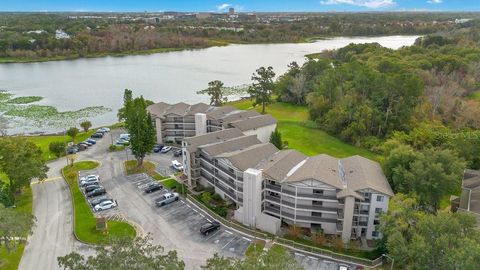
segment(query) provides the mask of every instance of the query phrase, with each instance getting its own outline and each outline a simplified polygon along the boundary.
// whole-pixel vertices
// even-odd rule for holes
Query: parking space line
[[[227,246],[234,240],[236,239],[236,236],[234,237],[221,248],[222,250]]]
[[[303,254],[295,252],[295,255],[298,256],[306,256]]]
[[[192,208],[190,205],[186,204],[188,206],[186,207]]]
[[[242,237],[243,239],[249,242],[253,241],[252,240],[248,238],[244,237]]]
[[[319,259],[311,256],[307,256],[308,258],[313,260],[317,260]]]
[[[199,213],[201,217],[202,215],[203,219],[205,216],[201,213]]]
[[[207,218],[208,223],[209,222],[213,222],[211,220]]]
[[[191,209],[195,212],[197,213],[199,212],[195,209]]]
[[[211,238],[217,234],[219,234],[217,233],[221,231],[219,230],[216,231],[211,235],[207,238],[205,240],[207,241],[211,239]]]
[[[227,230],[224,231],[227,232],[229,234],[233,234],[233,233]]]

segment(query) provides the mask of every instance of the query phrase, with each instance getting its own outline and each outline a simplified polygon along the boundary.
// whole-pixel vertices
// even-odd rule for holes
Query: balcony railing
[[[265,195],[265,199],[275,203],[284,205],[295,209],[312,210],[313,210],[337,213],[338,209],[334,207],[328,207],[313,205],[299,204],[295,205],[295,203],[283,200],[280,199],[280,198],[269,195]]]
[[[337,219],[322,218],[322,217],[309,216],[297,215],[295,218],[295,215],[291,213],[285,211],[281,211],[281,213],[279,207],[265,206],[264,211],[271,213],[275,215],[280,215],[284,218],[285,218],[289,219],[293,221],[300,221],[312,223],[322,222],[327,223],[336,223]]]
[[[293,196],[306,198],[313,199],[317,199],[332,200],[337,201],[337,198],[334,196],[330,196],[317,194],[309,193],[310,194],[298,192],[296,195],[296,192],[291,190],[285,189],[282,190],[280,186],[273,185],[269,184],[268,184],[264,187],[266,188],[276,192],[281,192],[281,193]]]
[[[354,214],[359,215],[369,215],[369,211],[368,210],[364,210],[354,209]]]

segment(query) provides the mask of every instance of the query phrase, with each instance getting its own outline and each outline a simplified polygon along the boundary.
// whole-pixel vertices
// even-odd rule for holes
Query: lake
[[[0,64],[0,88],[20,96],[34,95],[45,97],[37,104],[54,106],[61,110],[75,110],[90,106],[103,106],[111,108],[113,111],[91,119],[95,126],[116,123],[116,112],[122,103],[123,92],[125,88],[133,90],[135,95],[142,95],[147,99],[171,103],[183,101],[189,103],[209,101],[207,96],[197,95],[196,91],[206,88],[209,81],[221,79],[227,87],[251,83],[251,74],[260,66],[272,66],[277,75],[284,73],[289,63],[296,60],[299,64],[304,63],[306,54],[319,52],[323,50],[340,48],[352,43],[368,43],[377,42],[383,46],[395,49],[413,44],[417,36],[387,36],[383,37],[343,37],[321,40],[311,43],[234,45],[156,54],[118,57],[108,57],[36,63]],[[56,128],[45,126],[41,128],[24,126],[11,126],[10,132],[36,131],[51,132]]]

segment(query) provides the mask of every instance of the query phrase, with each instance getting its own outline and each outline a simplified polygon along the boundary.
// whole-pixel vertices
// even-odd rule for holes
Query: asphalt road
[[[202,264],[216,253],[226,256],[242,256],[249,244],[249,239],[222,229],[209,239],[204,239],[198,232],[198,227],[207,220],[194,211],[183,202],[163,208],[158,208],[153,205],[152,201],[157,194],[145,197],[123,174],[123,162],[126,158],[133,159],[132,155],[124,151],[113,153],[106,151],[111,141],[109,133],[94,146],[83,152],[79,152],[77,161],[84,160],[97,160],[101,162],[101,166],[96,170],[102,179],[101,184],[105,186],[109,196],[117,200],[119,207],[115,209],[104,211],[101,215],[119,214],[140,225],[145,233],[149,233],[154,244],[161,245],[167,250],[176,250],[180,258],[185,261],[187,269],[199,269]],[[48,179],[41,183],[32,183],[33,199],[33,212],[37,219],[33,233],[29,238],[19,268],[23,270],[52,269],[59,269],[57,262],[57,257],[65,255],[73,251],[88,255],[94,252],[90,246],[82,244],[75,240],[72,230],[72,208],[69,190],[67,185],[61,177],[60,169],[67,164],[65,158],[49,163]],[[171,158],[171,153],[166,155],[154,154],[146,158],[162,164],[158,167],[167,167]],[[114,140],[121,132],[115,130],[112,134]]]

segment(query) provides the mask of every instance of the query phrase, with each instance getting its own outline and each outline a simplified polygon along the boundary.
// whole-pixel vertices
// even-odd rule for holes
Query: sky
[[[265,12],[270,11],[274,12],[283,11],[299,12],[306,11],[316,12],[339,11],[480,11],[480,0],[292,0],[219,0],[221,1],[210,0],[99,0],[0,0],[0,11],[74,11],[111,12],[124,11],[141,12],[146,11],[155,12],[164,11],[219,12],[223,12],[232,7],[238,11],[247,12],[255,11],[260,12]]]

